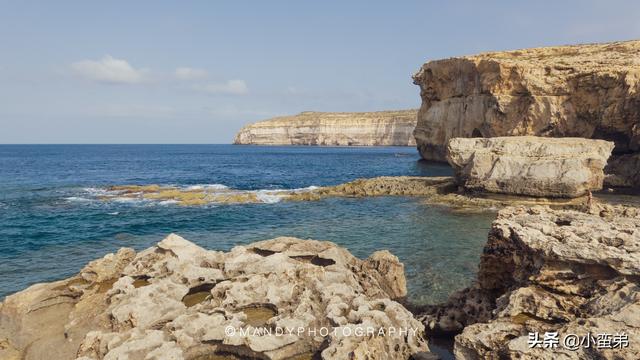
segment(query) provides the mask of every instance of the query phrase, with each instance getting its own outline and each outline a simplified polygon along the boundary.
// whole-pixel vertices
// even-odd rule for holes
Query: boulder
[[[612,142],[577,138],[547,138],[528,136],[516,137],[476,138],[454,138],[450,140],[447,149],[447,159],[454,169],[456,176],[456,182],[467,190],[516,195],[523,195],[541,197],[559,197],[572,198],[581,196],[592,190],[600,190],[603,184],[604,174],[603,170],[614,146]]]
[[[414,354],[430,352],[423,334],[424,328],[396,299],[407,296],[403,265],[390,252],[380,251],[365,260],[356,259],[348,251],[329,242],[281,238],[235,247],[230,252],[208,251],[176,235],[172,234],[153,247],[138,253],[126,248],[90,263],[76,277],[48,284],[39,284],[7,297],[0,307],[0,358],[35,360],[44,358],[88,360],[165,359],[251,358],[260,359],[320,358],[325,359],[406,359]]]
[[[415,84],[419,85],[422,102],[415,131],[417,146],[423,159],[445,161],[448,140],[458,137],[489,137],[530,135],[549,137],[577,137],[609,140],[615,142],[614,159],[620,155],[640,152],[640,40],[571,46],[560,46],[487,53],[426,62],[416,73],[413,78]],[[636,186],[640,185],[635,179],[622,179]],[[622,177],[625,173],[613,173]]]
[[[454,353],[457,359],[636,359],[640,358],[640,288],[640,208],[594,204],[589,211],[555,210],[548,207],[513,207],[502,210],[493,224],[482,257],[476,282],[470,287],[454,295],[447,303],[430,309],[420,317],[431,332],[461,333],[455,337]],[[559,342],[552,348],[531,341],[537,335],[541,341],[547,333],[557,333]],[[578,336],[581,344],[574,347],[564,339]]]

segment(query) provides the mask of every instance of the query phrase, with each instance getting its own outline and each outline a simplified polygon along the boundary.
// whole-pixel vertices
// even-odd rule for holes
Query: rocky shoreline
[[[638,283],[640,271],[640,209],[631,207],[603,205],[596,205],[588,211],[555,210],[545,207],[515,207],[502,210],[493,224],[482,256],[477,279],[474,285],[453,295],[447,303],[426,309],[420,317],[431,334],[461,334],[455,337],[455,355],[457,359],[544,358],[559,356],[568,359],[604,358],[611,359],[637,359],[640,355],[640,345],[637,341],[640,334],[640,288]],[[559,344],[557,350],[529,345],[529,333],[555,332],[563,336],[571,334],[582,336],[604,334],[623,334],[629,342],[616,347],[578,346],[570,349]]]
[[[429,350],[429,337],[455,337],[454,352],[458,359],[499,358],[548,358],[550,349],[527,346],[529,332],[626,334],[630,340],[625,349],[559,349],[566,358],[605,358],[636,359],[640,354],[640,318],[638,276],[640,269],[640,209],[596,203],[582,210],[554,209],[544,206],[503,208],[492,225],[474,285],[455,294],[446,303],[418,309],[403,301],[407,289],[403,265],[388,251],[379,251],[361,261],[333,243],[291,238],[279,238],[233,248],[230,252],[208,251],[173,234],[139,254],[127,247],[88,264],[77,276],[51,283],[38,284],[6,298],[0,305],[0,359],[39,359],[49,357],[64,359],[229,359],[244,358],[267,359],[345,359],[388,358],[437,359]],[[252,331],[260,329],[326,329],[323,335],[313,332],[266,334]],[[357,329],[373,329],[377,335],[352,336]],[[391,329],[414,329],[402,336],[390,333]],[[224,333],[229,326],[239,333]]]

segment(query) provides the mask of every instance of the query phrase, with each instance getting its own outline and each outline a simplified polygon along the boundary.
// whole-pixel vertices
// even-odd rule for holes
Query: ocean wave
[[[65,200],[72,203],[86,203],[94,201],[95,200],[87,198],[75,196],[70,196],[72,197],[66,197]]]
[[[184,189],[188,191],[201,190],[224,190],[229,189],[229,187],[225,185],[221,184],[197,184],[195,185],[190,185],[185,187]]]
[[[78,203],[95,201],[134,205],[149,206],[159,205],[164,206],[182,205],[193,206],[203,206],[215,204],[230,204],[253,203],[274,204],[280,202],[288,196],[315,190],[320,187],[312,186],[302,188],[286,189],[269,189],[269,188],[253,190],[233,189],[223,184],[209,184],[173,185],[142,185],[101,187],[83,187],[80,195],[68,197],[66,201]]]
[[[283,198],[282,194],[273,193],[273,191],[261,190],[255,191],[256,197],[260,202],[268,204],[272,204],[280,202]]]

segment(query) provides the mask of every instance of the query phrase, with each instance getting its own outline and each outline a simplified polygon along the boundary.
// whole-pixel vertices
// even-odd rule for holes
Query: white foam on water
[[[317,186],[309,186],[309,187],[293,189],[290,191],[297,192],[306,192],[315,190],[320,188]]]
[[[128,203],[132,204],[139,203],[145,203],[149,201],[147,199],[143,199],[127,197],[114,197],[110,199],[111,201],[119,203]]]
[[[119,212],[115,211],[117,212],[111,212],[107,214],[110,215],[114,215],[112,216],[119,215]]]
[[[229,187],[225,185],[221,184],[198,184],[196,185],[187,186],[184,190],[224,190],[229,189]]]
[[[91,199],[80,197],[72,196],[70,197],[66,197],[65,200],[69,201],[67,202],[78,203],[83,203],[90,202],[94,201]]]
[[[271,204],[280,202],[282,200],[282,196],[278,194],[277,195],[277,191],[259,190],[255,192],[258,200],[263,203]]]
[[[110,193],[108,190],[103,188],[87,187],[88,188],[83,188],[83,191],[91,195],[96,196],[100,196],[105,195]]]
[[[169,200],[164,200],[159,202],[158,204],[164,206],[171,205],[179,203],[179,201],[171,199]]]

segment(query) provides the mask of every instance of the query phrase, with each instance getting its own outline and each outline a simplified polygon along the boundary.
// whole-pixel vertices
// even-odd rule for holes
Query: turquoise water
[[[430,303],[443,300],[451,292],[468,284],[474,275],[493,214],[463,214],[424,204],[419,198],[391,197],[355,199],[337,198],[313,202],[289,202],[185,207],[161,202],[127,201],[104,202],[97,198],[107,186],[122,184],[156,184],[182,186],[223,186],[244,190],[291,189],[338,184],[358,178],[391,175],[441,176],[452,173],[448,166],[421,162],[415,149],[402,147],[358,148],[288,147],[256,147],[221,145],[0,145],[0,298],[34,283],[59,279],[73,275],[87,262],[124,246],[143,249],[155,243],[172,231],[208,249],[228,250],[235,245],[282,236],[292,236],[333,241],[347,248],[355,255],[363,258],[380,249],[389,249],[405,263],[411,302]]]

